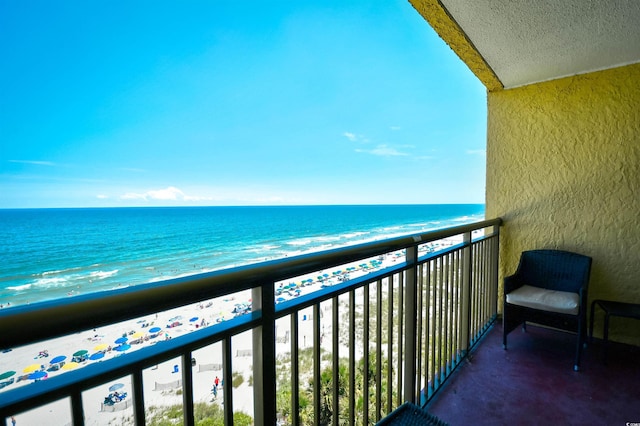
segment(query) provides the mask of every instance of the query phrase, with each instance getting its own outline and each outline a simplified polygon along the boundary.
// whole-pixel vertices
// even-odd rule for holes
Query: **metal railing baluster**
[[[291,347],[291,358],[290,362],[291,366],[291,396],[292,394],[291,406],[292,424],[296,426],[300,424],[300,418],[299,414],[300,400],[299,391],[300,387],[299,376],[299,339],[298,312],[290,315],[291,325],[290,341]]]
[[[313,355],[313,373],[314,381],[313,379],[314,407],[314,425],[320,425],[321,421],[320,417],[322,413],[321,376],[320,351],[321,347],[320,342],[320,313],[319,304],[315,304],[313,307],[313,316],[312,320],[313,324],[313,341],[312,345]]]
[[[333,415],[332,420],[334,425],[340,425],[340,418],[339,414],[340,410],[339,397],[339,383],[340,379],[339,374],[340,370],[339,345],[339,334],[340,329],[339,316],[339,299],[337,296],[332,299],[332,365],[333,368],[332,373],[332,393],[333,391],[332,397]]]
[[[394,322],[394,284],[395,273],[387,279],[387,291],[388,295],[387,314],[388,343],[387,348],[387,355],[388,359],[386,380],[387,384],[387,402],[386,411],[391,413],[393,405],[393,391],[392,387],[393,379],[393,362]]]
[[[194,399],[193,390],[192,357],[191,351],[186,351],[181,358],[182,366],[183,400],[183,408],[184,424],[188,426],[192,426],[195,424],[194,415],[194,408],[193,403]]]
[[[376,359],[376,373],[375,377],[376,381],[376,409],[375,418],[377,422],[381,419],[382,401],[382,346],[382,325],[383,321],[382,314],[382,307],[383,303],[382,298],[382,281],[378,280],[376,283]]]
[[[355,318],[355,290],[351,290],[349,293],[349,423],[351,426],[355,425],[355,421],[356,415],[355,411],[356,403],[355,399],[356,383],[355,376],[356,372],[355,357],[355,329],[356,325]]]
[[[370,299],[369,295],[370,285],[366,284],[364,287],[363,308],[363,344],[362,342],[363,350],[363,398],[363,424],[368,426],[369,422],[369,346],[369,336],[370,314]]]
[[[222,340],[223,362],[223,381],[224,385],[223,387],[224,403],[223,407],[224,415],[224,424],[233,426],[233,397],[232,352],[231,337],[226,337]]]

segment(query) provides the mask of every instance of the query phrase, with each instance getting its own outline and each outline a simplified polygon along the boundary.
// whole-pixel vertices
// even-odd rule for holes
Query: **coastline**
[[[0,211],[0,236],[8,250],[0,254],[0,306],[9,304],[15,306],[139,285],[276,259],[289,257],[374,241],[419,233],[482,219],[484,208],[480,205],[407,205],[403,206],[326,206],[243,208],[117,209]]]
[[[101,352],[96,349],[111,346],[111,350],[105,350],[102,359],[83,361],[78,367],[105,360],[145,346],[156,344],[166,338],[175,337],[231,317],[236,305],[249,304],[250,292],[236,294],[222,301],[205,302],[158,313],[151,317],[131,320],[116,324],[14,349],[10,352],[0,353],[0,372],[15,370],[14,384],[7,386],[6,390],[19,386],[37,386],[36,381],[28,379],[16,380],[26,375],[24,368],[36,363],[49,367],[49,361],[61,355],[66,356],[65,365],[71,361],[72,354],[84,349],[88,356]],[[143,383],[146,407],[166,407],[183,402],[179,386],[171,388],[182,375],[174,373],[174,365],[180,364],[179,360],[169,360],[143,372]],[[250,331],[233,337],[233,370],[244,377],[244,383],[234,390],[234,408],[253,416],[253,391],[247,383],[252,371],[252,337]],[[222,364],[221,349],[207,347],[193,353],[196,363],[193,376],[195,402],[222,403],[222,391],[218,392],[217,399],[212,396],[211,389],[215,376],[222,376],[222,371],[216,368],[200,371],[199,365],[218,366]],[[83,395],[86,424],[106,424],[132,415],[132,408],[111,412],[100,411],[100,404],[109,393],[108,389],[113,383],[106,384],[87,390]],[[15,414],[18,424],[41,424],[53,415],[58,419],[68,418],[69,425],[71,421],[68,401],[62,400],[30,412]],[[362,268],[354,263],[341,266],[353,278],[393,264],[401,257],[389,254],[367,268]],[[307,285],[298,288],[298,295],[316,291],[325,283],[336,283],[340,275],[329,271],[327,280],[319,281],[314,274],[298,277],[295,282],[306,281]],[[313,321],[301,321],[299,341],[306,347],[313,345]],[[117,350],[116,340],[124,336],[129,338],[130,348],[121,352]],[[121,390],[132,396],[131,380],[126,376],[121,382],[124,386]],[[280,342],[276,344],[278,354],[290,352],[290,344]],[[320,346],[330,351],[330,330]],[[148,332],[160,326],[161,334],[151,338]],[[47,372],[50,378],[63,373],[64,368]],[[48,357],[39,358],[38,354],[46,349]],[[448,240],[447,245],[457,243]],[[166,386],[170,388],[154,390]],[[134,344],[131,340],[140,341]]]

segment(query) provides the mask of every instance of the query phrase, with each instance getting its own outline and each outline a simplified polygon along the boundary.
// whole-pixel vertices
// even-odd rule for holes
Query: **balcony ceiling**
[[[462,30],[505,88],[510,88],[553,79],[626,65],[640,62],[640,1],[635,0],[462,0],[440,0],[441,4]]]

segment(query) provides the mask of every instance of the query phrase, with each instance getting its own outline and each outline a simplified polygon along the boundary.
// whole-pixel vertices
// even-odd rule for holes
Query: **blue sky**
[[[259,205],[445,203],[483,203],[485,182],[486,90],[407,1],[206,1],[62,2],[8,0],[0,2],[0,208],[189,205]]]

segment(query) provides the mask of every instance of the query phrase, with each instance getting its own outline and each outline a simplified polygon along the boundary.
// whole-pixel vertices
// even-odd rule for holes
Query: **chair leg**
[[[508,335],[507,328],[507,324],[506,319],[504,313],[504,309],[503,312],[503,349],[506,350],[507,348],[507,333]]]
[[[586,331],[581,321],[578,325],[577,337],[576,354],[574,368],[573,368],[576,372],[580,370],[580,366],[581,354],[583,343],[587,340],[585,335]]]

